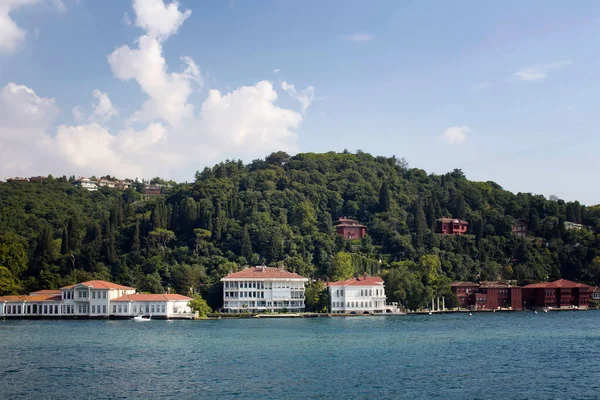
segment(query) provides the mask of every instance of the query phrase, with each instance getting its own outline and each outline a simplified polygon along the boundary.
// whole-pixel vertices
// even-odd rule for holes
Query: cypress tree
[[[67,227],[63,226],[62,238],[61,243],[61,254],[63,255],[68,254],[69,250],[69,241]]]
[[[241,255],[247,259],[247,260],[251,257],[253,253],[249,232],[247,227],[245,227],[242,234],[241,243]]]
[[[379,198],[379,211],[383,212],[388,211],[391,209],[391,194],[388,183],[384,181],[380,189]]]
[[[139,219],[136,223],[135,229],[132,242],[132,248],[131,250],[136,253],[139,253],[140,249],[140,228]]]

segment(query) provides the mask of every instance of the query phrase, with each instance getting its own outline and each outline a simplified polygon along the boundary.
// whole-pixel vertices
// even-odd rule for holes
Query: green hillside
[[[227,161],[197,173],[195,183],[173,184],[160,196],[144,201],[139,184],[125,191],[103,188],[94,193],[72,186],[65,177],[41,182],[11,182],[0,184],[0,293],[24,292],[44,288],[54,288],[88,279],[106,279],[156,293],[169,290],[185,294],[199,291],[214,308],[221,304],[219,278],[246,265],[283,263],[290,270],[315,279],[338,279],[365,273],[382,275],[386,281],[389,301],[399,301],[413,309],[426,303],[433,294],[447,294],[452,280],[516,279],[519,284],[562,277],[597,285],[600,275],[600,207],[585,207],[576,202],[551,201],[542,196],[510,193],[494,182],[470,182],[459,169],[443,175],[428,174],[423,170],[409,167],[403,159],[378,157],[365,153],[300,154],[292,157],[280,152],[246,165],[238,161]],[[333,221],[342,216],[357,219],[368,227],[368,236],[358,241],[346,241],[334,233]],[[469,234],[462,236],[438,235],[433,232],[436,217],[449,216],[469,221]],[[526,219],[532,238],[522,239],[512,236],[511,229],[515,219]],[[584,229],[566,230],[565,221],[586,225]],[[313,306],[317,299],[306,299]]]

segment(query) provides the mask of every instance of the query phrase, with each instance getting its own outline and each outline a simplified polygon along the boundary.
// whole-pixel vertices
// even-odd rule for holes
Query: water
[[[186,398],[356,399],[600,399],[600,311],[583,312],[559,312],[536,315],[530,312],[406,317],[287,319],[268,320],[262,319],[200,321],[155,321],[144,323],[125,321],[0,321],[0,399],[132,398],[143,399]]]

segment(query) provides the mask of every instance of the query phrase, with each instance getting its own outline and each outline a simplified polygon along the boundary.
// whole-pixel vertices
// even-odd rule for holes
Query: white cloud
[[[9,54],[14,52],[22,42],[26,35],[26,31],[18,26],[14,20],[10,16],[11,11],[23,6],[34,4],[41,0],[0,0],[0,54],[3,53]]]
[[[297,149],[297,131],[303,120],[301,113],[277,106],[278,93],[269,81],[261,81],[253,85],[243,86],[226,93],[210,89],[206,98],[197,108],[188,100],[189,94],[203,86],[199,68],[190,57],[180,57],[183,65],[179,72],[170,72],[163,54],[163,40],[182,24],[155,25],[147,12],[143,19],[137,13],[143,4],[156,5],[156,1],[143,2],[134,0],[138,25],[144,23],[149,31],[137,40],[135,49],[122,45],[107,57],[114,77],[120,80],[135,80],[147,97],[145,103],[127,120],[139,122],[135,126],[128,124],[118,130],[110,130],[103,124],[117,113],[107,94],[95,89],[93,93],[95,100],[91,108],[74,107],[72,112],[75,123],[50,129],[59,111],[53,99],[39,96],[30,88],[10,83],[0,90],[0,177],[20,175],[100,175],[109,174],[121,177],[148,177],[160,175],[169,178],[192,178],[192,171],[227,157],[257,157],[278,150],[293,151]],[[299,100],[304,111],[314,97],[314,88],[309,87],[298,94],[293,85],[285,83],[285,90]],[[179,15],[182,23],[189,13],[169,11],[175,2],[165,6],[161,3],[170,15]]]
[[[54,6],[58,12],[64,12],[66,11],[66,7],[63,1],[61,0],[52,0],[52,2]]]
[[[130,26],[132,23],[131,19],[128,13],[126,12],[124,13],[123,22],[126,24],[124,25]]]
[[[278,95],[269,81],[262,81],[253,86],[243,86],[223,96],[218,90],[211,90],[201,108],[199,124],[199,130],[208,139],[218,141],[223,146],[232,145],[249,154],[269,149],[293,150],[296,146],[296,135],[294,131],[302,121],[301,115],[294,111],[278,107],[274,104]]]
[[[467,138],[467,134],[471,133],[473,131],[467,126],[463,126],[461,127],[456,126],[446,129],[440,137],[440,139],[450,144],[459,144],[465,142]]]
[[[80,122],[84,121],[87,117],[85,112],[84,112],[80,106],[77,106],[72,109],[72,114],[73,118],[76,122]]]
[[[515,73],[515,75],[518,80],[530,82],[541,81],[545,79],[550,71],[559,70],[572,65],[572,60],[563,60],[556,62],[552,63],[548,63],[524,67]]]
[[[354,42],[361,42],[370,41],[374,39],[373,35],[369,33],[356,33],[349,36],[348,39]]]
[[[273,72],[274,74],[278,74],[280,71],[280,69],[278,68],[276,69],[274,69]]]
[[[94,109],[91,119],[109,120],[113,117],[117,116],[118,114],[117,110],[114,107],[107,93],[103,93],[96,89],[93,93],[93,96],[97,99],[97,103],[93,105]]]
[[[133,6],[136,16],[135,24],[145,30],[149,36],[159,39],[161,41],[176,33],[183,23],[191,14],[191,10],[179,11],[179,2],[175,1],[167,5],[163,0],[133,0]]]
[[[136,80],[143,91],[149,98],[143,105],[141,109],[132,116],[132,121],[149,122],[156,119],[161,119],[174,126],[191,117],[193,113],[194,107],[186,101],[196,86],[201,88],[202,82],[199,69],[192,59],[188,57],[181,57],[185,67],[184,72],[176,73],[168,73],[166,62],[163,56],[161,43],[155,38],[145,35],[138,39],[138,49],[132,49],[127,46],[121,46],[108,56],[108,61],[116,78],[123,80]]]
[[[313,86],[309,86],[300,92],[297,92],[293,84],[288,84],[285,80],[282,83],[282,89],[288,93],[292,97],[300,102],[302,108],[302,112],[306,112],[307,108],[311,105],[314,99],[314,93],[315,89]]]

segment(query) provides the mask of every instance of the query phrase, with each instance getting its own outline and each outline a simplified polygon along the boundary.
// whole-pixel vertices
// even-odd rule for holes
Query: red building
[[[338,234],[347,239],[359,239],[363,238],[366,234],[366,226],[363,225],[354,220],[340,217],[334,224],[337,234]]]
[[[545,282],[528,285],[523,288],[523,298],[525,302],[525,306],[531,308],[588,308],[590,297],[592,290],[590,286],[584,284],[573,282],[565,279],[561,279],[553,282]]]
[[[478,283],[468,282],[455,282],[450,285],[451,287],[451,291],[457,296],[460,308],[469,308],[470,301],[471,295],[477,291],[480,285]]]
[[[526,221],[522,220],[517,220],[512,226],[512,231],[515,236],[519,237],[524,238],[528,236],[528,225]]]
[[[436,233],[443,234],[450,234],[459,235],[467,233],[469,223],[463,220],[444,217],[436,220]]]
[[[470,282],[456,282],[451,284],[451,290],[457,297],[462,308],[492,310],[503,308],[508,309],[519,310],[523,310],[522,299],[522,288],[504,282],[494,281],[484,281],[479,284]]]

